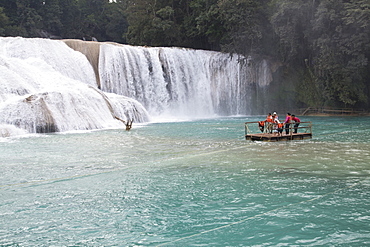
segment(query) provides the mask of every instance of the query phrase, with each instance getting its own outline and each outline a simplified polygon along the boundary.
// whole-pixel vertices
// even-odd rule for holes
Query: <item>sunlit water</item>
[[[158,123],[141,126],[135,125],[130,132],[118,129],[79,133],[52,134],[0,139],[0,162],[1,166],[0,195],[0,246],[318,246],[370,246],[370,117],[303,117],[303,121],[313,121],[313,140],[271,143],[244,141],[244,122],[260,120],[256,117],[236,117],[169,123]]]

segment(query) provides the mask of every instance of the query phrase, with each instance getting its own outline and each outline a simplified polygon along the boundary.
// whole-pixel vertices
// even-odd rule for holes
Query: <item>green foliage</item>
[[[37,30],[41,27],[42,23],[42,17],[38,14],[37,9],[41,7],[42,3],[40,1],[34,0],[16,0],[17,12],[17,18],[15,19],[15,23],[18,27],[20,29],[18,29],[22,34],[22,36],[31,37],[33,37],[37,35]]]
[[[358,1],[330,0],[313,1],[295,0],[276,0],[270,2],[270,18],[273,29],[278,37],[278,56],[288,67],[295,68],[296,74],[291,76],[301,76],[301,80],[297,80],[296,89],[299,96],[299,101],[309,106],[357,106],[367,104],[369,85],[368,63],[370,47],[369,20],[370,2],[365,0]]]
[[[1,34],[5,36],[11,36],[65,38],[83,38],[90,39],[95,36],[98,40],[108,40],[120,42],[125,42],[123,36],[127,29],[127,25],[126,18],[123,12],[126,7],[126,1],[92,0],[0,0],[0,5],[3,9],[3,13],[10,19],[4,24],[0,24],[0,30],[3,30]]]
[[[78,5],[78,0],[60,0],[59,3],[60,9],[62,13],[60,17],[60,20],[63,26],[63,27],[60,33],[61,37],[66,38],[81,38],[84,36],[82,28],[82,25],[83,19],[81,11]]]
[[[224,36],[222,38],[222,46],[225,51],[247,55],[261,52],[260,46],[264,33],[264,28],[262,24],[264,19],[267,18],[261,10],[263,9],[262,1],[240,0],[224,0],[222,1],[218,1],[218,4],[221,22],[226,31]]]
[[[309,44],[309,33],[310,27],[309,27],[315,7],[315,1],[312,2],[304,0],[286,0],[284,1],[273,1],[270,3],[271,13],[270,20],[274,31],[279,38],[278,45],[279,57],[283,62],[292,63],[300,63],[303,67],[303,62],[307,55]]]
[[[187,33],[192,37],[196,39],[200,39],[205,40],[209,45],[207,46],[219,49],[219,42],[222,37],[224,33],[224,30],[220,16],[219,8],[218,8],[216,0],[194,0],[196,1],[191,1],[190,6],[191,16],[188,17],[188,23],[191,25],[189,30]],[[189,27],[185,27],[186,30]]]
[[[130,44],[139,45],[162,46],[185,46],[191,42],[188,43],[184,35],[183,26],[185,11],[189,9],[187,5],[187,1],[162,1],[140,0],[138,1],[128,2],[128,6],[126,13],[129,26],[127,34],[127,40]]]
[[[298,105],[308,106],[315,107],[322,107],[324,98],[323,95],[323,90],[322,86],[318,81],[312,70],[308,65],[308,61],[306,58],[305,63],[307,68],[302,68],[298,70],[296,74],[297,78],[296,79],[297,83],[296,92],[296,101]]]
[[[315,39],[313,43],[314,61],[314,66],[317,78],[324,87],[324,97],[326,101],[335,104],[354,105],[359,102],[366,102],[368,97],[364,94],[366,71],[368,68],[368,58],[365,53],[369,54],[369,44],[370,32],[368,27],[369,13],[369,4],[364,1],[362,5],[358,5],[358,1],[351,1],[347,3],[343,1],[323,0],[318,7],[312,29]]]
[[[4,8],[0,7],[0,35],[4,35],[6,25],[7,27],[9,20],[9,19],[5,13],[4,14],[3,9]]]
[[[47,0],[49,1],[44,1],[44,3],[40,8],[40,14],[42,18],[42,29],[54,34],[55,35],[60,36],[63,25],[61,21],[62,10],[59,4],[59,0]]]

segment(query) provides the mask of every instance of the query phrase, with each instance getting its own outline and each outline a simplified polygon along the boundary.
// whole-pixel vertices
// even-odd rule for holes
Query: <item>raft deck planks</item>
[[[312,137],[312,133],[299,133],[284,135],[280,136],[273,134],[265,133],[261,133],[259,134],[248,134],[244,137],[246,137],[246,140],[257,141],[267,141],[271,142],[282,141],[301,140],[307,139],[311,139]]]

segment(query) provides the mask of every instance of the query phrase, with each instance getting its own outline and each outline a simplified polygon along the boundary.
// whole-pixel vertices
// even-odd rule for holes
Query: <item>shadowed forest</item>
[[[79,39],[105,41],[112,41],[125,44],[145,46],[174,46],[218,51],[268,59],[278,64],[281,68],[279,74],[279,86],[274,89],[271,98],[277,101],[287,97],[298,107],[348,107],[368,110],[370,93],[370,0],[115,0],[0,0],[0,36],[38,37],[60,39]]]

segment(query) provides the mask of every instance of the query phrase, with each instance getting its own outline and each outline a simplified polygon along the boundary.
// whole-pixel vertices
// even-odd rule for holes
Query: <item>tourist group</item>
[[[284,135],[283,134],[283,130],[285,130],[285,135],[289,135],[292,127],[293,133],[297,133],[299,124],[300,124],[300,119],[294,115],[288,113],[287,112],[286,117],[284,122],[280,122],[278,116],[276,112],[273,112],[273,114],[269,113],[267,116],[266,120],[258,122],[259,126],[259,129],[263,132],[280,136]]]

